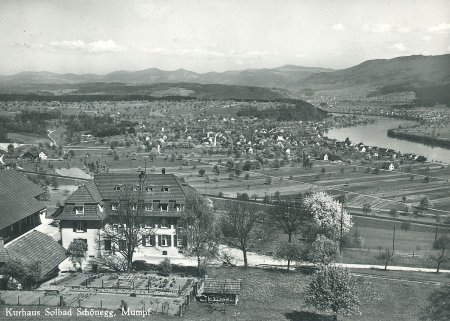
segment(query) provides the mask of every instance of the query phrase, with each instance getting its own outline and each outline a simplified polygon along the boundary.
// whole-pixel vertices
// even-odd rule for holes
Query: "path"
[[[57,146],[57,144],[55,140],[49,135],[54,132],[56,131],[54,130],[47,130],[47,135],[52,142],[53,142],[54,146]]]

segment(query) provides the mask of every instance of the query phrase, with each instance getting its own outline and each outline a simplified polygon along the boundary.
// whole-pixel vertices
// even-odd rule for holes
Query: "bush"
[[[169,276],[172,271],[172,266],[170,260],[167,258],[166,258],[158,264],[158,274],[164,276]]]

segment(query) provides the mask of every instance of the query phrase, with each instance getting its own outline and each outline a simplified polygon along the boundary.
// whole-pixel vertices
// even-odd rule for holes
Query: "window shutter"
[[[76,232],[77,226],[77,222],[75,221],[73,221],[73,232]]]
[[[173,245],[171,243],[172,239],[171,235],[167,235],[166,237],[167,239],[167,243],[168,247],[170,247]]]
[[[177,239],[177,234],[174,234],[174,247],[177,247],[178,246]]]
[[[83,222],[82,226],[83,224],[83,231],[86,232],[87,232],[87,223],[85,222]]]
[[[150,238],[150,244],[151,246],[155,246],[155,235],[151,235]]]
[[[147,236],[143,236],[142,239],[142,245],[145,246],[146,246],[146,242]]]
[[[158,235],[158,246],[161,246],[162,242],[162,235]]]

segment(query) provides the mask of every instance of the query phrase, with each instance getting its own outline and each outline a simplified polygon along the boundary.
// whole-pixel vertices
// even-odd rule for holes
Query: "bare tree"
[[[294,199],[278,200],[275,205],[271,207],[267,213],[267,217],[265,221],[267,227],[270,229],[274,228],[283,231],[288,237],[288,243],[292,243],[292,236],[300,232],[301,229],[308,221],[307,213],[302,205],[302,198],[292,198]],[[280,248],[278,251],[283,254],[282,256],[287,260],[288,268],[289,269],[291,261],[291,257],[295,257],[295,255],[287,255],[292,252],[294,247],[290,247],[284,251]]]
[[[146,226],[147,222],[143,215],[144,207],[143,194],[145,175],[142,175],[142,177],[137,185],[122,185],[117,192],[117,197],[112,202],[113,206],[116,206],[117,210],[107,217],[103,223],[103,227],[100,232],[103,239],[110,240],[114,252],[120,253],[127,260],[127,271],[132,269],[133,256],[136,248],[142,243],[143,238],[154,234],[155,230],[153,226]]]
[[[441,264],[445,262],[450,260],[449,252],[450,250],[450,238],[446,235],[442,235],[444,236],[440,236],[434,243],[433,246],[433,250],[429,251],[426,256],[426,260],[436,263],[436,273],[439,273]]]
[[[178,233],[182,240],[182,245],[185,255],[197,258],[199,274],[200,272],[202,258],[204,260],[217,255],[218,247],[215,218],[212,207],[209,203],[206,198],[200,195],[192,195],[187,198],[184,211],[183,212],[179,224]]]
[[[255,242],[261,239],[264,233],[262,223],[265,215],[265,212],[259,209],[257,205],[244,202],[237,202],[229,201],[226,207],[227,209],[221,221],[221,228],[225,242],[232,247],[238,248],[242,251],[244,259],[244,266],[247,267],[248,265],[247,253],[250,245]]]

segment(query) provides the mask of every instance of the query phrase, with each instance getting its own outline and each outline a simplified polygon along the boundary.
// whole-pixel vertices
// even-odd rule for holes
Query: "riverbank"
[[[436,146],[448,149],[450,149],[450,140],[434,137],[433,137],[401,131],[405,129],[396,128],[394,129],[389,129],[387,132],[388,137],[391,137],[419,143],[427,145],[432,147]]]

